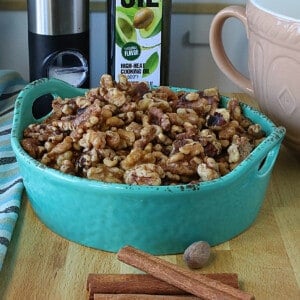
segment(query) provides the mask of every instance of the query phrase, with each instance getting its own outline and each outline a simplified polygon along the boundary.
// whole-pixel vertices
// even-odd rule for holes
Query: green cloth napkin
[[[0,271],[1,271],[3,263],[11,238],[19,212],[23,188],[23,183],[18,168],[15,156],[12,150],[10,140],[15,100],[20,90],[27,84],[20,75],[19,73],[9,70],[0,70]]]

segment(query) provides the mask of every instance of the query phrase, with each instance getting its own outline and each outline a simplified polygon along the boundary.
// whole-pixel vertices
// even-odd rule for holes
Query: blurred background
[[[202,89],[217,86],[221,93],[234,92],[240,92],[239,88],[226,78],[213,61],[209,46],[209,28],[214,15],[223,8],[230,5],[246,5],[246,0],[219,1],[183,0],[172,0],[170,59],[170,85],[184,87]],[[29,82],[28,34],[27,19],[27,9],[26,0],[0,0],[0,69],[12,69],[19,72]],[[99,79],[102,74],[107,72],[106,67],[106,8],[105,1],[90,0],[90,87],[98,86]],[[223,38],[227,54],[231,59],[236,68],[243,74],[248,76],[247,55],[247,41],[245,29],[237,19],[226,21],[223,33]]]

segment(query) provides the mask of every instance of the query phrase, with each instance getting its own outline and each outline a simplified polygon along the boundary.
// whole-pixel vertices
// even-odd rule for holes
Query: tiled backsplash
[[[171,35],[170,64],[170,84],[180,86],[199,88],[205,88],[213,85],[219,87],[223,92],[239,91],[237,87],[232,84],[216,66],[212,58],[209,47],[208,34],[211,21],[216,10],[228,5],[224,1],[220,1],[212,3],[202,1],[190,0],[183,1],[173,0],[174,5],[176,12],[172,17]],[[5,2],[12,4],[17,2],[17,0],[6,1],[0,0],[0,34],[1,38],[0,49],[0,69],[13,69],[19,72],[24,78],[28,80],[29,74],[27,27],[27,15],[25,9],[13,10],[6,9],[1,11],[1,5]],[[92,10],[90,16],[90,26],[91,40],[90,44],[91,66],[91,85],[94,86],[98,84],[100,75],[106,72],[106,14],[103,6],[103,1],[97,0],[90,3],[102,5],[101,9]],[[238,22],[228,22],[230,26],[225,32],[229,38],[226,38],[226,46],[230,57],[243,74],[247,75],[247,42],[246,35],[240,24],[235,24]],[[231,4],[243,4],[241,0],[231,1]],[[197,8],[196,13],[194,8]]]
[[[208,0],[173,0],[172,2],[175,13],[183,13],[187,12],[192,13],[212,13],[224,6],[237,4],[241,5],[245,4],[247,0],[230,0],[232,1],[224,0],[220,0],[212,2]],[[17,11],[22,10],[26,10],[26,0],[0,0],[0,10],[15,10]],[[106,1],[102,0],[90,0],[90,6],[92,11],[105,11],[105,5]]]

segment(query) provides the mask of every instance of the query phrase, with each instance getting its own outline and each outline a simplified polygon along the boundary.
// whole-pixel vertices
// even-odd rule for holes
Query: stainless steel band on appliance
[[[28,30],[34,33],[44,35],[60,35],[80,33],[87,31],[89,27],[89,0],[27,0],[28,12],[30,16],[28,20]]]

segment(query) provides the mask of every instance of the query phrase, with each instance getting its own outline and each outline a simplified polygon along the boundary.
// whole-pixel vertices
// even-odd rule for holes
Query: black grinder
[[[89,5],[89,0],[27,0],[28,16],[28,34],[29,54],[30,82],[43,77],[60,79],[76,87],[89,88]],[[44,100],[43,107],[47,106]]]
[[[89,0],[28,0],[28,31],[29,53],[30,77],[31,81],[44,77],[61,79],[77,87],[89,87]]]

